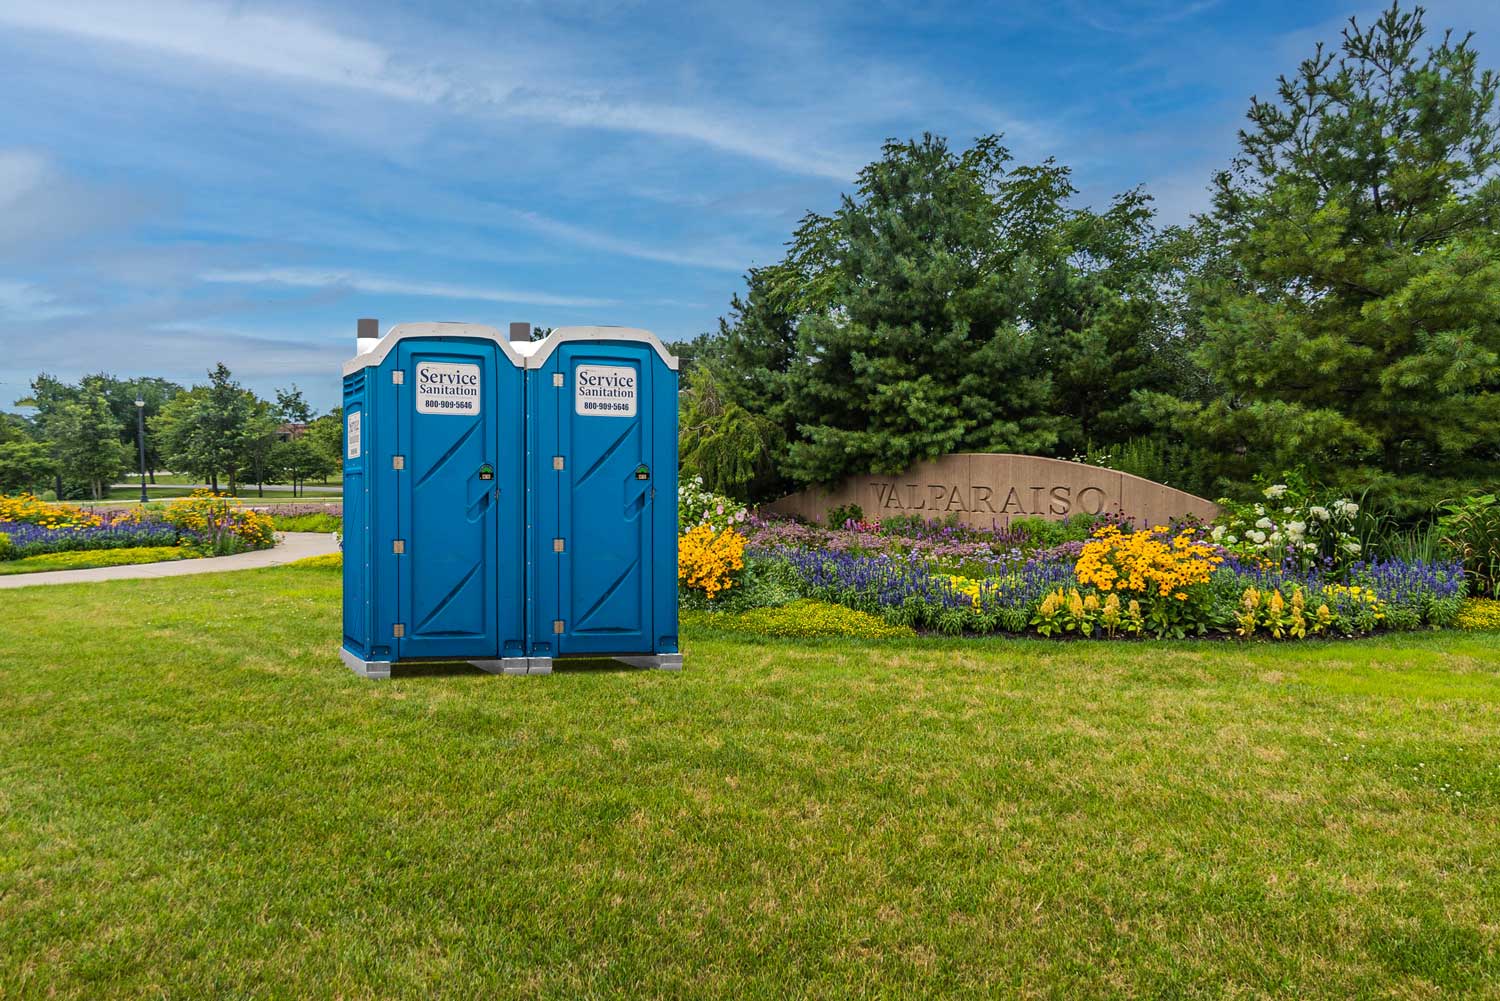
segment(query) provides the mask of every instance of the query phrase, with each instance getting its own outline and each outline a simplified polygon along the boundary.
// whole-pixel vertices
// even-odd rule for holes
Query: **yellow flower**
[[[733,583],[733,574],[744,567],[745,537],[730,527],[717,533],[711,525],[703,523],[689,530],[679,539],[679,578],[690,588],[703,591],[708,600],[713,600],[721,591],[729,589]]]

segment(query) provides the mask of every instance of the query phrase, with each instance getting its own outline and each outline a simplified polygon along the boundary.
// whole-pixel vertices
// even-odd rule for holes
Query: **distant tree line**
[[[1212,208],[1188,225],[1161,227],[1141,189],[1120,194],[1102,211],[1074,206],[1070,171],[1055,161],[1018,165],[997,135],[956,151],[939,137],[888,143],[832,215],[806,215],[781,262],[752,270],[718,330],[678,347],[686,359],[681,421],[684,468],[718,490],[753,499],[853,474],[898,472],[917,460],[962,450],[1082,456],[1209,496],[1246,493],[1254,477],[1300,468],[1316,479],[1379,499],[1399,517],[1500,477],[1500,151],[1495,75],[1480,69],[1468,37],[1427,38],[1421,13],[1392,7],[1366,29],[1351,21],[1336,51],[1319,48],[1268,100],[1252,100],[1236,159],[1212,180]]]
[[[341,407],[317,419],[297,386],[275,391],[275,400],[263,400],[234,380],[222,362],[209,372],[206,383],[187,388],[162,378],[121,379],[104,373],[87,375],[73,385],[44,373],[33,380],[29,397],[15,402],[25,413],[0,413],[0,492],[50,491],[65,499],[106,498],[109,487],[139,465],[137,400],[144,402],[146,469],[150,483],[163,470],[186,475],[218,491],[239,492],[249,484],[286,483],[298,488],[310,480],[326,478],[341,468],[343,425]],[[293,434],[285,430],[290,425],[306,425],[305,433]]]

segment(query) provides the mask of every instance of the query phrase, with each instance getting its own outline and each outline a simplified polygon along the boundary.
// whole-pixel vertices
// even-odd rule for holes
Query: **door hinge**
[[[404,554],[405,550],[405,545],[404,540],[398,540],[393,540],[392,547],[392,552],[395,554]]]
[[[553,457],[552,463],[554,470],[560,471],[564,469],[565,464],[563,456],[558,455]]]
[[[396,385],[404,384],[404,371],[399,369],[392,370],[392,383]]]
[[[564,385],[564,377],[562,373],[554,373],[552,377],[552,385],[559,388]]]
[[[558,619],[560,620],[554,620],[553,625],[553,630],[554,634],[560,634],[564,632],[564,620]]]
[[[392,468],[395,470],[404,470],[404,456],[400,455],[392,455]]]
[[[401,623],[397,623],[393,625],[393,637],[397,638],[401,638],[405,636],[405,626]]]
[[[553,551],[556,553],[560,553],[564,552],[565,544],[563,538],[554,538],[553,543]]]

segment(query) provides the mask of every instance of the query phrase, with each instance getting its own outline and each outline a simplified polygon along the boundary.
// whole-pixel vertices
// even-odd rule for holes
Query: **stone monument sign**
[[[1056,521],[1077,513],[1117,513],[1131,517],[1137,526],[1163,525],[1189,514],[1207,522],[1218,514],[1217,506],[1203,498],[1125,473],[1069,461],[1012,454],[958,453],[918,463],[899,476],[874,474],[850,477],[832,489],[808,488],[764,506],[771,512],[822,522],[831,508],[857,503],[868,519],[915,515],[938,520],[956,515],[960,522],[973,527],[1006,526],[1015,518],[1032,516]]]

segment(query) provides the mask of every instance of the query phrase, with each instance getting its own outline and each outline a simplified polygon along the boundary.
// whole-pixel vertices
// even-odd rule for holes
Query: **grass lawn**
[[[85,550],[43,554],[7,561],[0,561],[0,576],[59,570],[67,570],[161,562],[188,558],[194,555],[191,551],[175,546],[155,547],[127,547],[103,550]]]
[[[931,640],[762,642],[703,631],[688,636],[683,674],[588,669],[539,678],[490,677],[456,665],[408,669],[386,684],[359,680],[337,662],[338,572],[294,568],[6,592],[0,634],[0,997],[550,997],[1281,996],[1302,998],[1500,996],[1500,633],[1445,633],[1306,645]]]
[[[245,505],[258,508],[285,505],[307,506],[312,505],[342,505],[342,493],[332,493],[293,497],[289,494],[268,494],[264,497],[255,497],[252,489],[249,494],[242,492],[237,496]],[[84,500],[70,500],[66,503],[86,508],[95,507],[124,508],[139,503],[139,493],[137,488],[134,492],[111,491],[111,499],[98,501]],[[191,493],[185,488],[168,488],[165,492],[152,491],[149,496],[151,501],[167,501],[176,496],[187,496]]]
[[[263,497],[257,495],[255,485],[240,486],[235,496],[245,500],[252,500],[258,503],[265,501],[303,501],[337,499],[342,498],[342,488],[340,484],[320,485],[309,485],[300,495],[294,496],[290,490],[266,491]],[[194,491],[189,486],[154,486],[147,484],[148,497],[152,500],[161,500],[189,496]],[[138,486],[110,487],[105,500],[115,502],[129,500],[139,500],[140,492]]]
[[[197,484],[203,482],[202,478],[190,474],[158,472],[153,479],[148,479],[148,489],[157,486],[177,486]],[[321,480],[315,480],[308,486],[333,486],[341,483],[342,471],[338,470],[329,476],[326,484]],[[121,477],[121,482],[138,483],[139,475],[134,472],[127,472]]]

